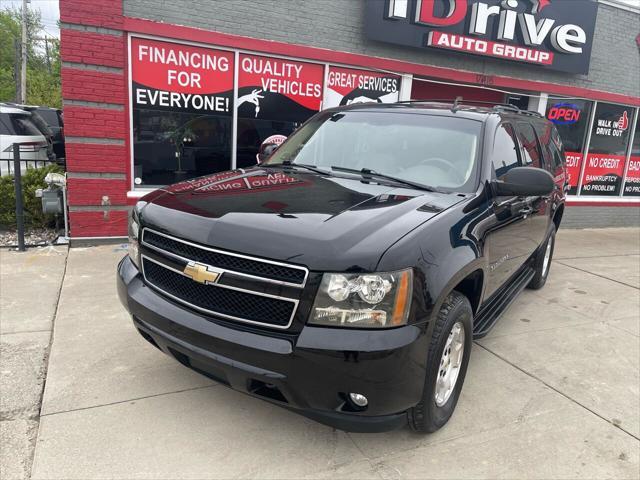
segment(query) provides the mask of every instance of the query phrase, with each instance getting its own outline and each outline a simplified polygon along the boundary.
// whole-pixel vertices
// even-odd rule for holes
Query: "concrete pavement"
[[[227,389],[189,371],[140,339],[115,294],[115,265],[126,251],[116,246],[71,249],[59,302],[32,474],[33,478],[383,478],[638,478],[640,474],[640,312],[640,230],[636,229],[560,230],[549,283],[543,290],[523,293],[487,337],[475,344],[461,399],[450,423],[436,434],[422,436],[405,429],[383,434],[353,434],[334,430],[267,403]]]
[[[27,478],[29,474],[38,426],[42,391],[46,369],[46,359],[48,354],[53,320],[55,314],[67,256],[67,247],[47,247],[32,249],[23,253],[0,250],[0,468],[0,479]]]

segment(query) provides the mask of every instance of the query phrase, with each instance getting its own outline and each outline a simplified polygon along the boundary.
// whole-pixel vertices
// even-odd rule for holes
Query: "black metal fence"
[[[64,161],[56,160],[21,160],[20,162],[22,174],[26,173],[27,169],[39,169],[49,165],[55,164],[66,170]],[[14,159],[0,159],[0,177],[10,175],[14,175]]]

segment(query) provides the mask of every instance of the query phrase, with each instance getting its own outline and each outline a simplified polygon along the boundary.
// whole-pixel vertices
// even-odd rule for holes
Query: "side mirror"
[[[531,167],[517,167],[511,169],[503,176],[503,180],[494,182],[494,191],[497,196],[545,196],[551,194],[555,187],[554,177],[547,171],[539,168]]]

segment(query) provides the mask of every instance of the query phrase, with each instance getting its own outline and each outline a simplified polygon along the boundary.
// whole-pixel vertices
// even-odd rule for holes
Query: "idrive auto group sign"
[[[371,0],[366,2],[366,33],[369,39],[403,45],[483,56],[538,66],[544,68],[580,74],[588,73],[598,5],[595,0]]]

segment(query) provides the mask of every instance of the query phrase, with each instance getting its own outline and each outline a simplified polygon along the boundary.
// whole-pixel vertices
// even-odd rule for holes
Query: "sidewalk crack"
[[[199,390],[216,387],[221,384],[215,383],[214,384],[166,392],[131,398],[117,401],[109,402],[102,404],[76,408],[48,413],[39,415],[41,418],[50,416],[87,410],[98,408],[126,403],[167,395]]]
[[[39,435],[40,420],[42,415],[42,408],[47,380],[52,344],[53,344],[55,323],[59,313],[60,302],[66,275],[69,258],[69,248],[67,245],[63,269],[57,294],[56,301],[50,327],[47,331],[50,333],[47,347],[45,351],[45,357],[43,361],[43,380],[39,395],[38,413],[32,417],[37,422],[36,433],[31,441],[32,443],[32,448],[30,452],[30,458],[27,459],[28,463],[28,469],[27,478],[31,478],[35,461],[37,442]]]
[[[592,409],[554,387],[540,378],[510,361],[501,355],[493,351],[487,347],[477,342],[473,342],[478,346],[531,378],[539,382],[568,400],[573,403],[581,407],[585,410],[596,416],[635,439],[640,441],[640,437],[639,437],[625,429],[620,424],[613,420],[611,420],[598,413]]]
[[[614,282],[618,283],[625,286],[638,290],[640,290],[640,287],[635,286],[603,275],[596,273],[577,267],[564,263],[560,260],[556,260],[557,262],[564,266],[589,274]]]

